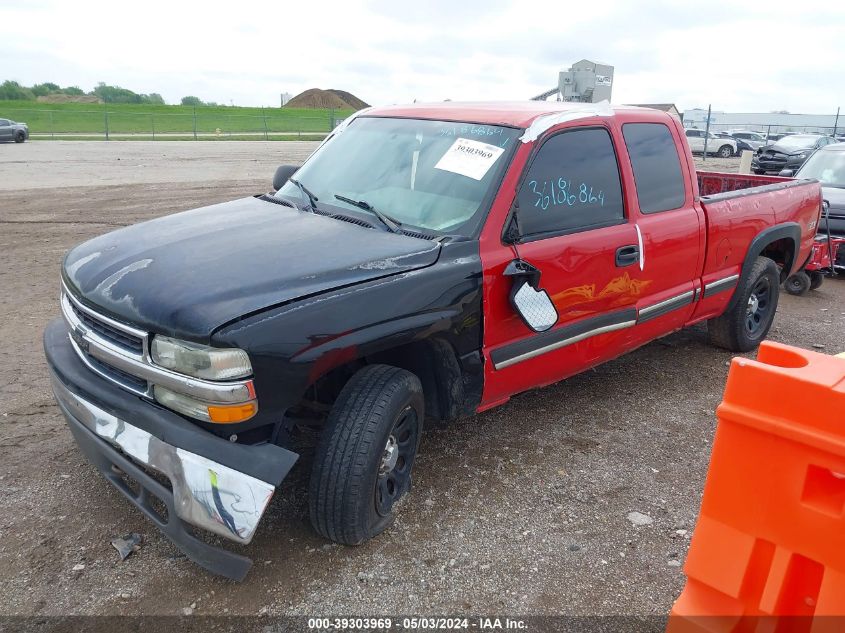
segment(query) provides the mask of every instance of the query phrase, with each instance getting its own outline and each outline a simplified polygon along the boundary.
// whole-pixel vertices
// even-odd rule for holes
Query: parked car
[[[736,146],[736,153],[740,153],[745,150],[752,151],[757,148],[752,148],[751,144],[743,139],[737,138],[732,137],[730,133],[726,132],[718,132],[714,134],[719,138],[730,139],[735,140]]]
[[[825,205],[819,224],[819,233],[827,234],[829,221],[831,233],[841,237],[845,237],[845,143],[834,143],[826,146],[812,154],[798,171],[794,173],[796,178],[819,180],[822,186],[822,194]],[[787,169],[780,172],[781,176],[793,176],[793,170]]]
[[[707,153],[710,155],[716,155],[723,158],[732,157],[737,151],[737,144],[735,140],[731,138],[720,138],[711,132],[707,140]],[[694,153],[704,153],[706,132],[702,130],[696,129],[686,129],[685,133],[690,150]]]
[[[756,132],[744,130],[732,130],[727,133],[738,142],[738,146],[741,142],[745,147],[740,146],[739,149],[745,149],[756,150],[766,145],[767,143],[765,135]]]
[[[0,142],[13,141],[17,143],[21,143],[25,141],[29,138],[29,132],[27,124],[15,122],[8,119],[0,118]]]
[[[758,149],[752,160],[752,171],[757,174],[772,173],[777,174],[784,169],[797,170],[814,151],[837,141],[833,137],[815,134],[794,134],[782,138],[776,143]]]
[[[815,181],[772,182],[764,177],[696,173],[680,120],[658,110],[564,103],[466,104],[450,103],[370,108],[344,121],[300,167],[281,166],[274,177],[274,192],[188,211],[110,232],[71,249],[61,266],[61,317],[45,328],[44,344],[55,397],[80,448],[111,483],[193,560],[215,573],[243,579],[250,559],[194,537],[194,527],[242,544],[249,544],[275,490],[298,460],[304,430],[318,431],[307,499],[312,526],[320,535],[342,544],[360,544],[385,530],[408,491],[424,419],[441,424],[500,405],[513,396],[566,378],[686,326],[707,321],[712,343],[736,352],[752,351],[766,336],[776,313],[780,281],[807,259],[821,208],[821,186]]]

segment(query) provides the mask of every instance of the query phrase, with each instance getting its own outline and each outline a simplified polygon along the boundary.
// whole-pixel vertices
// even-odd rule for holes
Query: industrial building
[[[560,72],[557,86],[532,98],[532,100],[544,101],[554,96],[559,101],[592,103],[611,100],[614,67],[609,65],[584,59],[573,64],[568,70]]]

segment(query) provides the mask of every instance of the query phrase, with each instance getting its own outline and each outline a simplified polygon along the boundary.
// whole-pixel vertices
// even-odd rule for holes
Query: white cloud
[[[190,93],[207,100],[245,105],[275,105],[282,90],[293,93],[312,87],[345,89],[374,104],[446,99],[525,99],[556,84],[557,72],[583,57],[615,64],[614,102],[674,102],[682,109],[710,104],[719,110],[831,112],[845,100],[841,71],[845,66],[845,3],[811,0],[800,3],[772,0],[765,3],[712,0],[706,3],[609,0],[586,5],[548,1],[527,3],[505,0],[432,0],[411,5],[393,0],[351,0],[288,4],[266,1],[184,3],[160,0],[130,5],[102,0],[14,0],[0,0],[0,24],[21,26],[5,29],[0,45],[0,79],[11,78],[26,84],[48,81],[90,89],[99,81],[121,85],[137,92],[159,92],[171,103]]]

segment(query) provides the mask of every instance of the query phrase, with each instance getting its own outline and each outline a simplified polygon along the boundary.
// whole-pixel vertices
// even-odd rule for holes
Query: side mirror
[[[273,188],[277,191],[295,174],[298,169],[298,166],[287,165],[278,166],[273,178]]]
[[[795,174],[793,169],[782,169],[778,174],[779,176],[784,177],[791,177]]]
[[[549,330],[558,320],[559,316],[553,303],[546,290],[539,289],[540,270],[523,260],[512,260],[505,270],[504,275],[512,277],[513,284],[510,295],[511,304],[529,328],[536,332],[543,332]]]

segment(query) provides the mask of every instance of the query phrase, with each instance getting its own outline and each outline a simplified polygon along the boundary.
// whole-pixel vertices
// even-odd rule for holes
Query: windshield
[[[828,186],[841,188],[845,188],[845,151],[818,151],[811,156],[796,175],[797,177],[818,179],[824,186]]]
[[[471,236],[490,204],[521,130],[496,126],[426,120],[358,117],[341,133],[330,139],[297,171],[295,178],[318,198],[318,209],[332,208],[371,216],[364,206],[338,200],[336,196],[363,202],[407,228]],[[288,181],[275,195],[300,200],[302,195],[298,186]]]
[[[817,140],[817,137],[811,136],[796,136],[787,136],[780,139],[777,143],[779,146],[785,149],[805,149],[812,148],[815,144]]]

